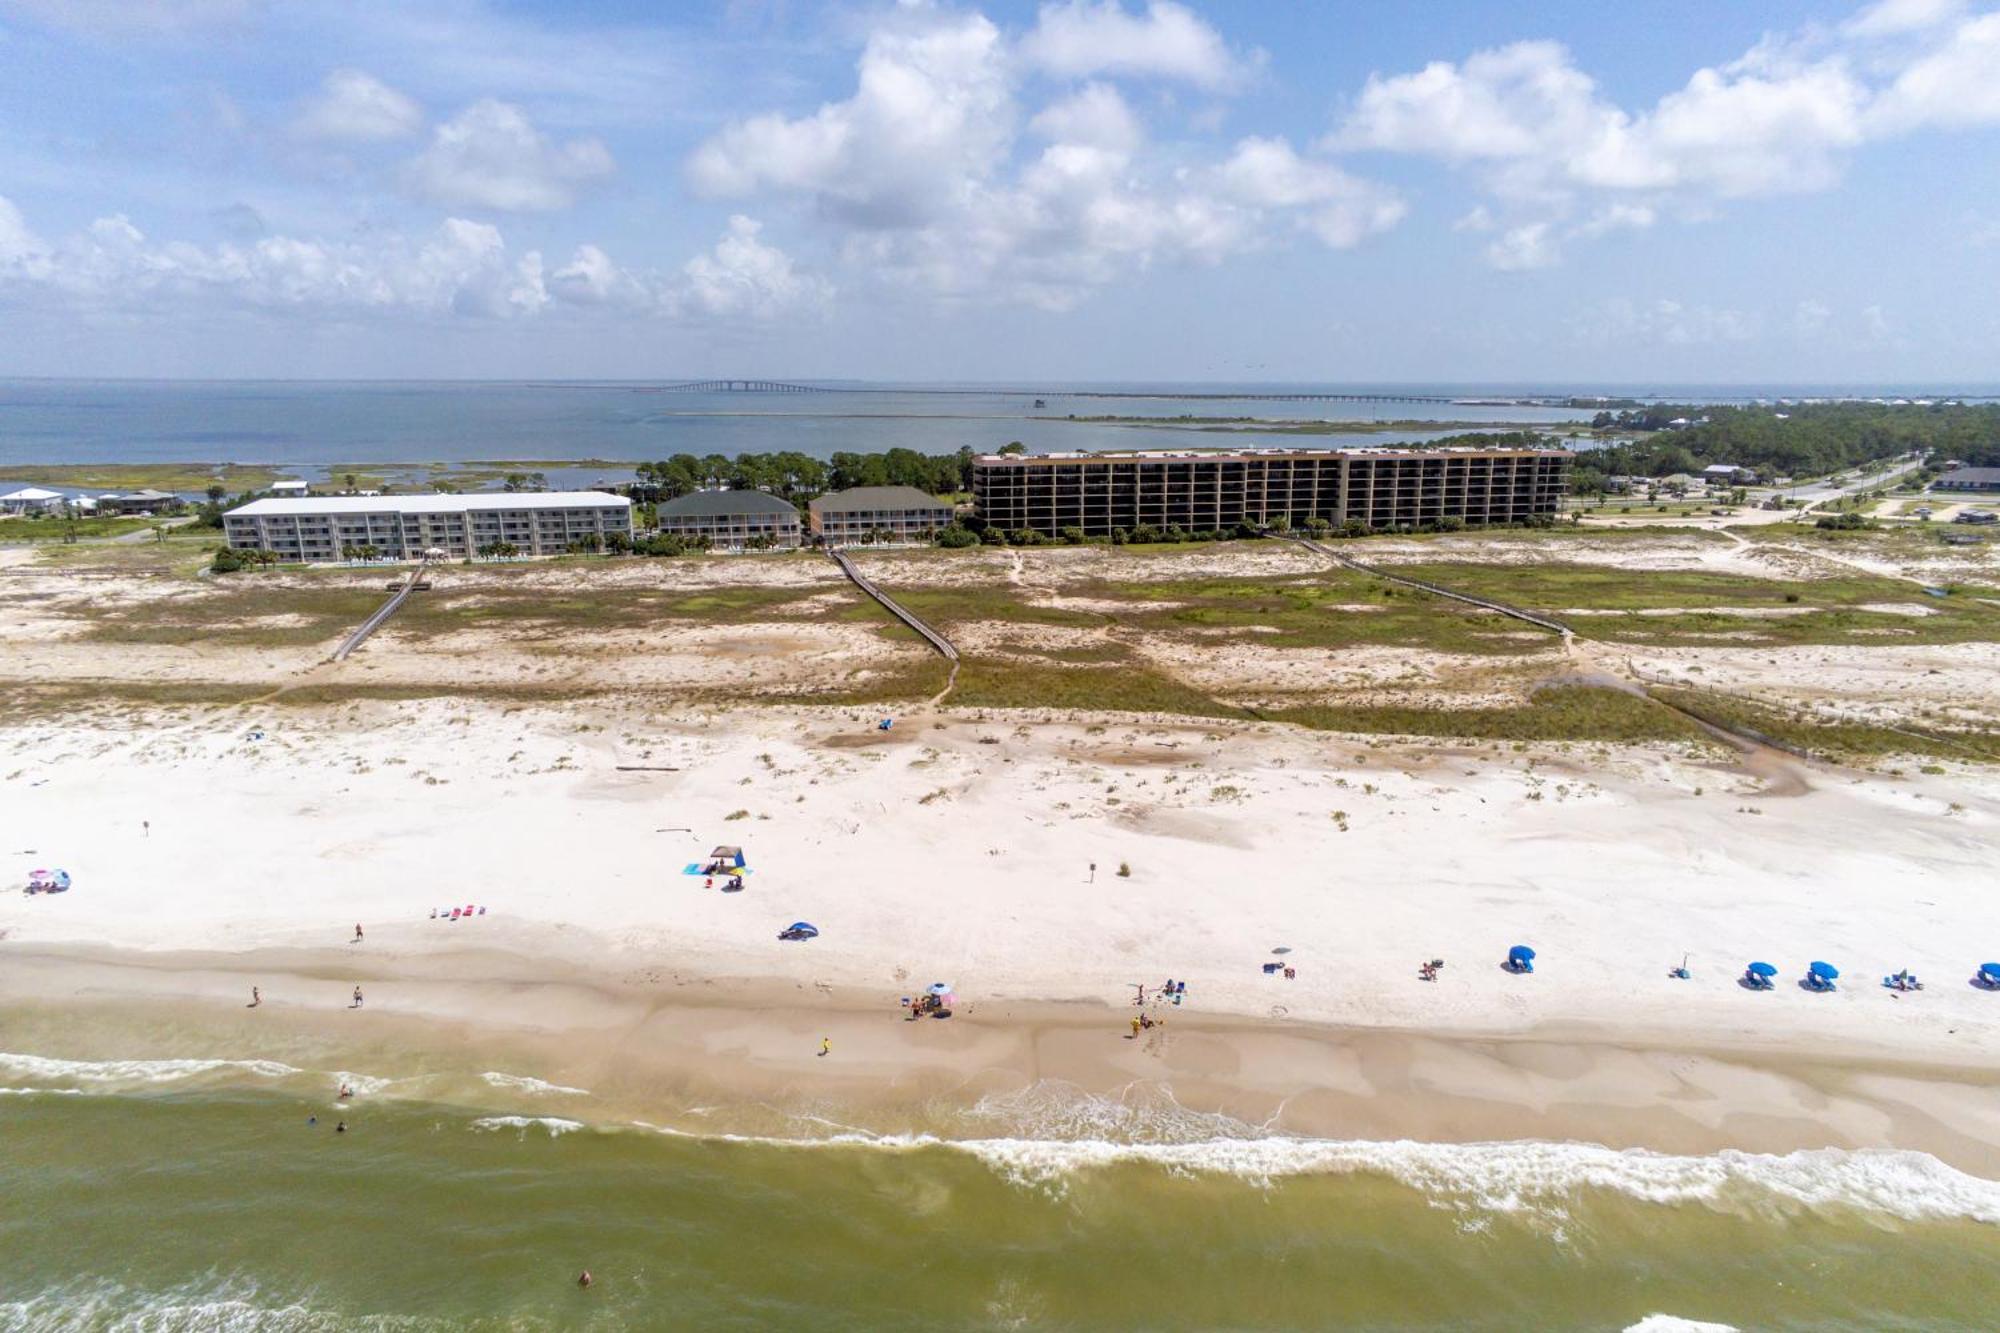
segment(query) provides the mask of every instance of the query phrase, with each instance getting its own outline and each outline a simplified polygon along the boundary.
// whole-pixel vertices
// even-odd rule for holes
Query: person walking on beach
[[[150,820],[142,820],[142,830],[145,837],[150,837]]]
[[[352,943],[362,942],[364,937],[362,924],[356,923]]]
[[[364,1002],[362,988],[358,985],[354,988],[352,1003],[350,1007],[354,1009],[358,1009],[362,1007]]]
[[[259,988],[253,985],[252,990],[252,999],[250,1003],[247,1007],[259,1007],[261,1004],[261,993]]]
[[[818,1053],[819,1057],[826,1057],[830,1052],[830,1037],[823,1036],[820,1048]]]
[[[1135,1016],[1130,1020],[1131,1032],[1131,1039],[1136,1040],[1140,1034],[1142,1027],[1142,1020],[1140,1016]]]

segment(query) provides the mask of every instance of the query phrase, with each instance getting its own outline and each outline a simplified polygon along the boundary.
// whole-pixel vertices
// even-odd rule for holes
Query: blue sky
[[[2000,356],[2000,12],[1973,0],[1726,3],[1290,3],[1061,0],[1054,3],[543,3],[526,0],[0,0],[0,374],[342,377],[645,377],[724,374],[923,379],[1453,380],[1589,383],[1990,382]]]

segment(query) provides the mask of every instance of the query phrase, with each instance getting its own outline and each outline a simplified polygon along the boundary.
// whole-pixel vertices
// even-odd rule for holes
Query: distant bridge
[[[1502,406],[1559,406],[1565,401],[1559,398],[1521,398],[1502,401],[1392,392],[1362,393],[1283,391],[1206,392],[1110,390],[1034,390],[1005,387],[983,388],[934,388],[918,386],[887,388],[848,385],[832,386],[757,379],[712,379],[651,386],[654,392],[795,394],[892,392],[948,396],[1013,396],[1050,400],[1059,398],[1109,400],[1320,402],[1451,404]]]
[[[698,392],[795,393],[848,392],[852,390],[765,380],[745,379],[717,379],[656,386],[659,392]]]

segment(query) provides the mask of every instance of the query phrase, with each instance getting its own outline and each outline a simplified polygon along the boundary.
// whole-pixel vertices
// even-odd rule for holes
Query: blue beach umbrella
[[[1822,961],[1813,961],[1809,967],[1809,971],[1812,975],[1827,980],[1833,980],[1838,978],[1840,972],[1834,966]]]
[[[1767,978],[1776,976],[1779,971],[1776,967],[1766,962],[1756,961],[1750,963],[1747,970],[1754,975]]]
[[[1522,945],[1517,945],[1510,948],[1508,957],[1510,962],[1529,962],[1534,960],[1536,956],[1535,950],[1528,946]]]
[[[1993,962],[1981,963],[1979,970],[1980,975],[1994,981],[2000,981],[2000,963]]]

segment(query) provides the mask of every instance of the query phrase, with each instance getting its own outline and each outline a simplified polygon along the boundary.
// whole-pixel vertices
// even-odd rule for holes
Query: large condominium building
[[[1372,529],[1414,527],[1452,518],[1470,524],[1500,524],[1556,515],[1566,490],[1572,453],[1564,449],[1370,448],[1329,450],[1267,450],[1218,453],[1144,453],[985,456],[974,460],[973,491],[976,512],[990,524],[1007,531],[1027,530],[1055,537],[1071,527],[1093,537],[1144,526],[1193,532],[1228,530],[1243,522],[1263,527],[1283,517],[1296,529],[1315,517],[1336,525],[1357,522]]]
[[[898,541],[927,540],[939,529],[951,524],[954,510],[949,502],[909,486],[858,487],[817,497],[808,503],[811,530],[831,545],[880,540]]]
[[[560,554],[579,541],[602,541],[607,534],[631,535],[631,502],[624,497],[598,492],[537,493],[259,499],[224,514],[225,537],[232,548],[276,551],[282,559],[312,563],[342,560],[357,548],[372,546],[380,557],[412,560],[435,548],[452,557],[468,557],[503,543],[526,555]]]
[[[690,538],[707,538],[716,548],[741,549],[752,544],[769,547],[798,547],[802,541],[802,527],[797,507],[780,498],[759,490],[703,490],[660,503],[656,511],[659,531]]]

